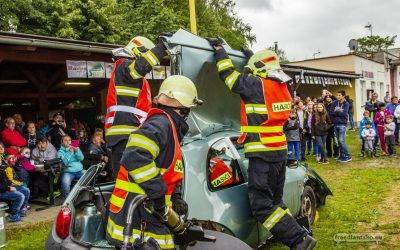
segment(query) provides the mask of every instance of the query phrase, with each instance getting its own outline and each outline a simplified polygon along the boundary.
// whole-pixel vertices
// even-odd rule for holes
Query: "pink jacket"
[[[377,111],[374,118],[374,122],[377,126],[381,126],[380,127],[385,125],[385,120],[387,116],[391,115],[389,111],[385,109],[383,117],[381,114],[381,112]]]
[[[19,157],[18,155],[18,159],[20,166],[22,166],[26,171],[30,172],[34,172],[35,170],[35,166],[32,164],[31,163],[29,159],[24,156],[20,155]]]

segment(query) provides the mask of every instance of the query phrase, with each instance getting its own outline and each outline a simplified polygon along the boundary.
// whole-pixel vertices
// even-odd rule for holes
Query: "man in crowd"
[[[242,99],[241,110],[242,126],[240,130],[244,133],[238,141],[244,143],[245,155],[249,160],[249,168],[248,189],[250,202],[253,214],[257,220],[279,240],[289,247],[297,249],[311,249],[316,245],[316,241],[299,225],[289,212],[282,199],[287,157],[287,142],[283,130],[283,125],[289,117],[291,110],[291,97],[286,84],[291,80],[281,69],[278,56],[272,50],[262,50],[251,56],[250,51],[245,52],[250,59],[247,66],[251,72],[250,74],[236,71],[234,65],[218,39],[210,39],[210,45],[214,48],[217,67],[221,79],[232,92],[239,94]]]
[[[17,129],[19,133],[24,134],[25,132],[25,122],[24,122],[22,117],[21,114],[17,114],[19,113],[15,114],[14,113],[13,117],[15,121],[15,125],[16,131]]]
[[[64,118],[64,114],[60,112],[59,112],[53,115],[53,122],[47,134],[50,138],[51,143],[57,150],[60,149],[61,145],[61,140],[63,136],[68,135],[75,140],[76,136],[75,132],[68,128]]]
[[[31,158],[34,162],[35,165],[43,165],[45,161],[53,160],[53,159],[57,158],[57,151],[54,146],[50,143],[46,137],[42,137],[37,140],[37,146],[33,149],[31,154]],[[30,178],[31,178],[30,187],[32,192],[32,196],[35,197],[41,195],[47,195],[49,191],[49,177],[40,172],[32,172]]]
[[[338,91],[337,96],[337,100],[333,101],[332,105],[330,109],[330,116],[334,125],[334,129],[335,133],[339,146],[340,155],[337,161],[344,162],[348,162],[352,160],[352,159],[349,153],[348,147],[346,143],[346,132],[349,113],[349,104],[345,98],[345,91]]]
[[[379,103],[378,98],[378,94],[375,92],[373,92],[370,100],[365,103],[365,110],[368,110],[370,113],[371,119],[374,119],[375,115],[378,110],[378,105]]]
[[[347,96],[346,94],[346,100],[349,104],[349,116],[350,130],[354,130],[355,129],[354,116],[354,112],[353,101],[348,94]]]

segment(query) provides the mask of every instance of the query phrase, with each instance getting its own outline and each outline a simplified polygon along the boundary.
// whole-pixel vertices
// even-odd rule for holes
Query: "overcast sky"
[[[299,60],[312,58],[315,52],[320,51],[320,57],[348,53],[348,41],[353,38],[369,35],[369,30],[363,27],[369,22],[373,25],[373,34],[385,36],[390,35],[398,35],[396,46],[400,47],[400,0],[336,0],[332,1],[320,0],[234,0],[236,4],[236,11],[239,17],[251,25],[258,41],[252,46],[255,51],[272,45],[274,41],[278,41],[279,47],[285,50],[289,60]]]

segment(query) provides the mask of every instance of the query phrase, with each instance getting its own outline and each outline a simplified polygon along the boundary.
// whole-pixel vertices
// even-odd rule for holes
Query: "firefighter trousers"
[[[262,158],[254,157],[249,158],[248,181],[248,190],[250,203],[253,215],[255,216],[256,220],[265,226],[273,235],[277,239],[286,245],[290,247],[294,246],[302,241],[303,237],[307,235],[307,231],[300,227],[294,218],[290,214],[282,199],[283,195],[283,189],[285,181],[286,161],[274,162],[270,162],[264,161]]]
[[[111,159],[112,179],[115,180],[116,176],[118,173],[122,156],[125,149],[126,148],[127,140],[121,140],[121,141],[114,145],[115,146],[108,147],[111,152]]]

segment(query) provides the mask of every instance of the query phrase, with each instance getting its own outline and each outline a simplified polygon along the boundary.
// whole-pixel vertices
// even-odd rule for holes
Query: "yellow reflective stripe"
[[[233,85],[235,84],[237,80],[240,75],[240,73],[236,71],[233,71],[225,80],[225,84],[227,85],[229,89],[232,89]]]
[[[175,247],[173,236],[170,234],[157,234],[150,232],[144,232],[144,240],[147,241],[150,237],[154,239],[155,239],[162,249],[174,249]],[[109,217],[108,219],[107,226],[107,232],[112,238],[117,240],[119,241],[123,241],[123,233],[124,227],[117,224]],[[137,229],[133,229],[132,234],[129,240],[130,242],[134,242],[137,239],[141,237],[141,231]]]
[[[267,114],[268,112],[267,108],[265,104],[245,104],[246,113],[248,114],[252,113],[259,114]]]
[[[226,172],[222,174],[212,181],[211,183],[213,187],[217,187],[221,185],[227,181],[228,179],[232,177],[230,173],[228,172]]]
[[[286,140],[286,136],[284,135],[280,135],[282,136],[277,136],[265,137],[261,137],[261,143],[267,144],[265,143],[270,143],[285,142]]]
[[[156,165],[153,160],[151,163],[129,172],[130,176],[134,179],[136,183],[142,183],[151,179],[155,177],[159,174],[159,170],[156,166]]]
[[[241,128],[241,132],[250,133],[276,133],[283,132],[283,126],[267,126],[269,127],[263,126],[242,126]]]
[[[117,188],[131,193],[140,194],[145,194],[145,192],[138,184],[131,182],[118,179],[116,181],[115,188]]]
[[[266,146],[262,143],[260,142],[251,142],[249,143],[245,143],[244,146],[245,153],[259,152],[268,151],[274,151],[283,150],[287,149],[287,146],[280,146],[276,147]]]
[[[171,207],[172,206],[171,195],[165,195],[165,202],[166,206]]]
[[[233,68],[234,66],[231,60],[231,59],[227,58],[229,59],[224,59],[217,62],[217,66],[218,72],[224,71],[225,70],[229,68]]]
[[[127,147],[138,147],[142,148],[146,150],[152,154],[154,160],[158,155],[160,150],[158,145],[151,139],[143,135],[139,134],[131,134],[129,138],[129,140],[127,144]]]
[[[139,74],[135,68],[135,61],[134,61],[128,66],[129,72],[129,73],[133,79],[139,79],[143,77],[143,76]]]
[[[137,130],[139,128],[135,126],[121,125],[114,125],[106,130],[106,136],[113,135],[128,135]]]
[[[117,95],[129,96],[138,97],[140,90],[141,89],[129,87],[123,86],[116,86],[116,91]]]
[[[119,207],[119,208],[123,207],[125,200],[126,199],[123,199],[113,194],[112,194],[110,199],[109,202],[115,206]]]
[[[263,223],[264,227],[268,229],[266,230],[271,230],[280,219],[287,213],[288,209],[284,210],[280,207],[278,207]]]
[[[139,47],[134,47],[132,50],[135,55],[138,56],[142,54],[142,52],[137,48]]]
[[[159,64],[159,60],[155,54],[150,50],[145,53],[141,55],[146,59],[146,60],[152,67],[158,64]]]

